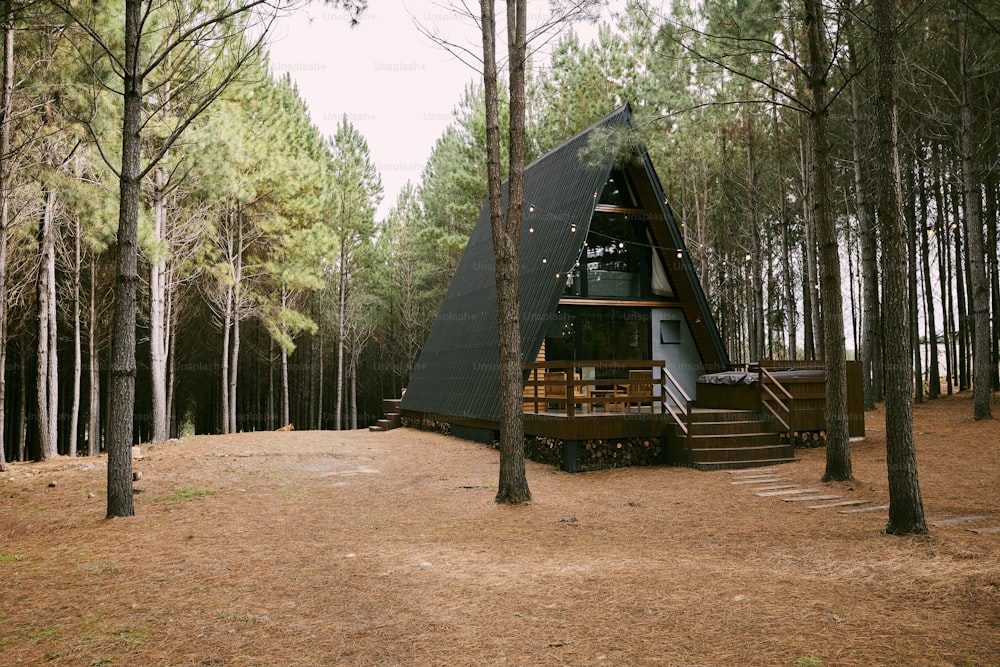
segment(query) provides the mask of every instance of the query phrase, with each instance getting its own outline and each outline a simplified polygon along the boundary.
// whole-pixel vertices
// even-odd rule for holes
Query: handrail
[[[758,370],[760,374],[760,388],[781,408],[782,414],[779,414],[777,410],[769,404],[762,394],[761,405],[765,409],[783,426],[786,432],[790,432],[792,430],[790,425],[793,421],[794,407],[794,398],[791,394],[780,382],[780,381],[765,368],[761,366]],[[783,394],[789,405],[787,405],[773,392],[765,378],[776,386]]]

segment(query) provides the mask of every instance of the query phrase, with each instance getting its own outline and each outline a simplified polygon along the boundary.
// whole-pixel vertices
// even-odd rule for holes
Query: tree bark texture
[[[498,87],[495,44],[496,28],[493,0],[481,0],[487,145],[487,170],[493,244],[494,248],[499,356],[500,404],[500,468],[496,503],[517,504],[531,500],[525,472],[522,394],[523,394],[518,293],[518,248],[523,206],[524,132],[525,0],[507,0],[510,108],[510,150],[507,211],[503,210],[501,184]]]
[[[832,163],[827,119],[828,115],[827,68],[829,54],[820,0],[804,0],[809,65],[807,85],[811,94],[811,106],[808,125],[812,151],[809,172],[813,223],[819,247],[820,283],[823,314],[822,321],[823,347],[826,369],[826,397],[825,420],[827,432],[827,464],[823,479],[827,481],[848,480],[852,477],[847,410],[846,354],[841,289],[840,254],[832,200]]]
[[[908,273],[907,250],[902,205],[901,180],[897,142],[898,123],[896,106],[897,86],[896,76],[897,10],[893,0],[874,0],[877,91],[875,102],[876,163],[874,168],[876,188],[876,211],[883,247],[883,314],[885,355],[887,464],[890,501],[889,519],[885,531],[890,534],[927,533],[918,479],[912,420],[911,350],[909,342]]]
[[[963,5],[962,14],[958,27],[959,33],[960,75],[962,85],[960,137],[961,166],[967,247],[970,289],[969,302],[971,313],[973,333],[972,345],[973,365],[972,379],[974,408],[973,418],[979,420],[992,418],[990,404],[993,370],[991,366],[991,331],[989,317],[989,291],[985,263],[985,247],[981,214],[981,200],[980,187],[975,180],[974,131],[971,106],[971,83],[968,71],[968,5]]]
[[[132,455],[136,368],[136,294],[138,282],[137,262],[138,256],[137,236],[141,170],[140,151],[142,88],[140,49],[142,6],[141,0],[125,0],[124,107],[122,133],[122,164],[120,174],[120,196],[114,317],[112,331],[111,379],[108,436],[107,518],[134,516],[132,490]]]
[[[11,144],[11,119],[13,99],[14,53],[14,13],[12,0],[5,0],[3,6],[3,24],[4,56],[2,89],[0,89],[0,463],[5,463],[6,375],[7,343],[7,259],[10,187],[11,174],[8,157]]]

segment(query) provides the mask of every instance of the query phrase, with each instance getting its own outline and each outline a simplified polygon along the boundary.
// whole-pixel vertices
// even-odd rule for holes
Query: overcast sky
[[[426,37],[415,27],[417,22],[474,53],[481,53],[481,37],[476,26],[467,18],[456,15],[443,6],[448,0],[372,0],[359,25],[352,28],[345,13],[316,2],[280,21],[270,42],[272,69],[276,75],[289,72],[310,108],[312,118],[323,134],[332,137],[343,114],[366,137],[374,163],[381,173],[385,197],[377,212],[380,219],[395,204],[396,196],[407,180],[416,183],[435,142],[449,124],[466,84],[479,79],[480,74]],[[469,1],[469,7],[478,8],[478,3]],[[583,25],[583,32],[594,30]]]

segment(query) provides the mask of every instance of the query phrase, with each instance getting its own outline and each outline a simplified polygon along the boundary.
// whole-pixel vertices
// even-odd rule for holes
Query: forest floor
[[[915,430],[921,487],[931,532],[927,537],[885,537],[886,511],[843,514],[842,508],[808,509],[812,503],[757,496],[753,484],[731,484],[743,475],[666,467],[620,469],[573,475],[528,462],[528,478],[535,501],[519,508],[495,506],[498,452],[458,439],[404,429],[387,432],[288,432],[195,437],[142,448],[134,518],[105,520],[105,458],[10,465],[0,477],[0,665],[140,666],[639,665],[1000,665],[1000,535],[969,530],[1000,526],[1000,420],[972,422],[971,396],[964,394],[915,407]],[[786,483],[880,504],[888,503],[882,409],[867,414],[867,439],[852,443],[854,482],[822,485],[823,449],[798,450],[798,462],[773,469]],[[971,516],[987,518],[961,523],[932,523]]]

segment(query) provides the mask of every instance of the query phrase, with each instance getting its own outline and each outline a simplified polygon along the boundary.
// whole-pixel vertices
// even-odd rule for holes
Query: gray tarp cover
[[[702,375],[698,378],[697,383],[720,385],[729,385],[742,383],[749,385],[758,381],[758,372],[729,371]],[[797,369],[783,370],[769,369],[771,374],[778,379],[805,378],[825,378],[825,371],[821,369]]]

